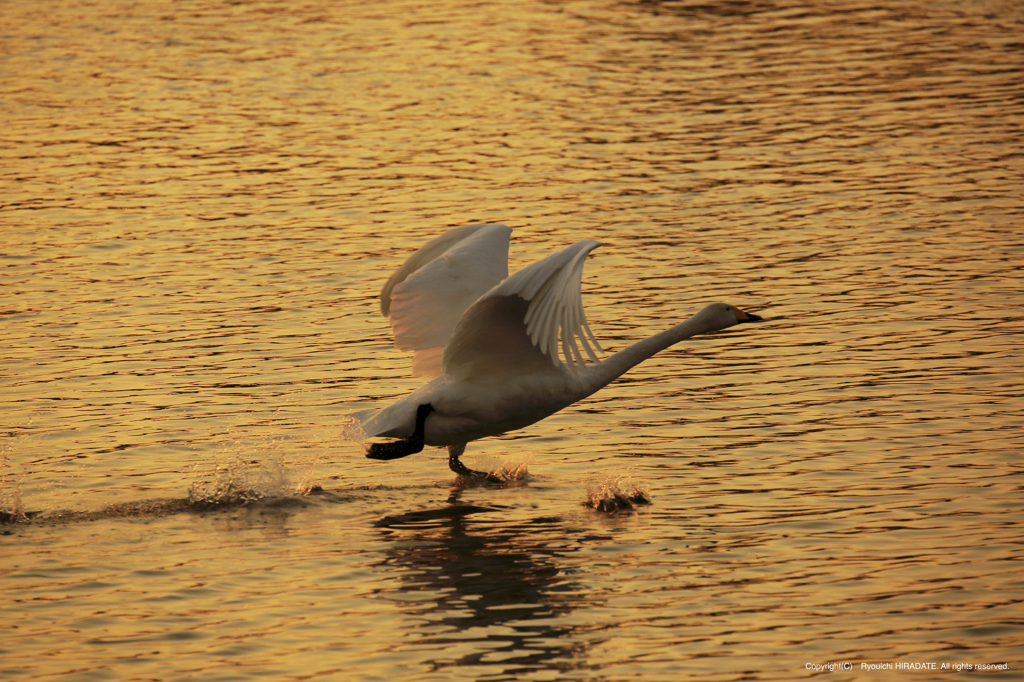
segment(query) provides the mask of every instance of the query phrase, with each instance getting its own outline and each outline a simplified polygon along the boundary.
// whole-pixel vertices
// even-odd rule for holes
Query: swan
[[[460,460],[468,442],[527,427],[594,393],[649,357],[690,337],[744,323],[762,321],[761,317],[725,303],[711,303],[687,320],[600,360],[594,350],[603,352],[586,320],[581,301],[581,281],[585,259],[600,243],[583,239],[508,277],[508,252],[511,229],[499,223],[455,227],[417,250],[389,279],[380,293],[381,313],[391,321],[396,349],[413,352],[413,375],[431,379],[428,383],[386,407],[353,414],[366,436],[399,439],[370,445],[366,457],[377,460],[392,460],[420,452],[425,445],[448,447],[450,469],[459,475],[489,479],[489,475],[466,467]]]

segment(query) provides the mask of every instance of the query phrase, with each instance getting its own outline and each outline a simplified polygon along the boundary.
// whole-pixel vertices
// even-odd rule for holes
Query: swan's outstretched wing
[[[600,347],[586,321],[581,298],[581,279],[586,257],[600,242],[583,240],[525,268],[496,286],[469,307],[458,323],[444,352],[443,369],[446,375],[457,380],[497,374],[529,373],[564,366],[557,356],[560,343],[565,367],[575,370],[583,367],[585,361],[579,346],[593,362],[599,362],[590,342],[600,351]]]
[[[499,223],[455,228],[429,242],[412,255],[391,277],[381,292],[381,312],[390,318],[396,348],[403,351],[415,351],[413,362],[413,376],[435,377],[441,375],[442,355],[452,333],[466,309],[482,295],[507,277],[510,228]]]

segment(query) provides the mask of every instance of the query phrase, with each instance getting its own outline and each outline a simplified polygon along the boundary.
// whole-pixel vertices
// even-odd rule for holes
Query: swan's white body
[[[509,229],[503,225],[479,225],[455,228],[420,249],[391,278],[380,295],[382,312],[390,317],[398,349],[415,351],[414,374],[437,377],[424,386],[387,407],[357,415],[367,436],[407,438],[415,431],[418,406],[429,404],[434,408],[424,424],[422,441],[429,446],[448,446],[455,460],[468,442],[526,427],[594,393],[640,362],[690,336],[760,319],[723,303],[711,304],[684,322],[599,361],[590,343],[600,349],[583,316],[580,287],[585,256],[600,243],[584,239],[506,278]]]

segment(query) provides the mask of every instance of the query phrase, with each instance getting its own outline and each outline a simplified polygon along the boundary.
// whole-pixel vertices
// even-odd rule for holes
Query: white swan
[[[587,255],[600,244],[592,240],[580,241],[507,277],[507,256],[511,228],[497,224],[457,227],[426,244],[409,258],[388,281],[381,292],[381,311],[391,319],[397,349],[414,351],[413,373],[434,380],[387,407],[356,414],[366,435],[398,438],[402,440],[370,445],[367,456],[374,459],[394,459],[418,452],[426,445],[448,447],[450,469],[461,475],[487,477],[466,467],[458,460],[468,442],[526,427],[594,393],[657,352],[692,336],[763,318],[724,303],[713,303],[680,324],[599,360],[590,344],[601,350],[586,321],[581,302],[581,277]]]

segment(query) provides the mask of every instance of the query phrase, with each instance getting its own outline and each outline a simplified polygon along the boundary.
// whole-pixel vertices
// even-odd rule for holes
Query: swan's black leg
[[[459,459],[465,450],[465,443],[458,445],[452,445],[448,446],[449,458],[449,466],[452,471],[463,476],[478,476],[485,475],[480,472],[475,471],[465,466]]]
[[[423,451],[424,443],[425,422],[427,417],[434,409],[430,403],[421,405],[417,409],[417,415],[413,434],[408,438],[386,443],[374,443],[369,446],[366,456],[371,459],[382,460],[391,460],[400,458]]]
[[[472,470],[462,463],[459,458],[465,452],[465,444],[448,446],[449,458],[449,466],[452,471],[461,476],[486,480],[492,482],[503,482],[502,480],[488,473]]]

